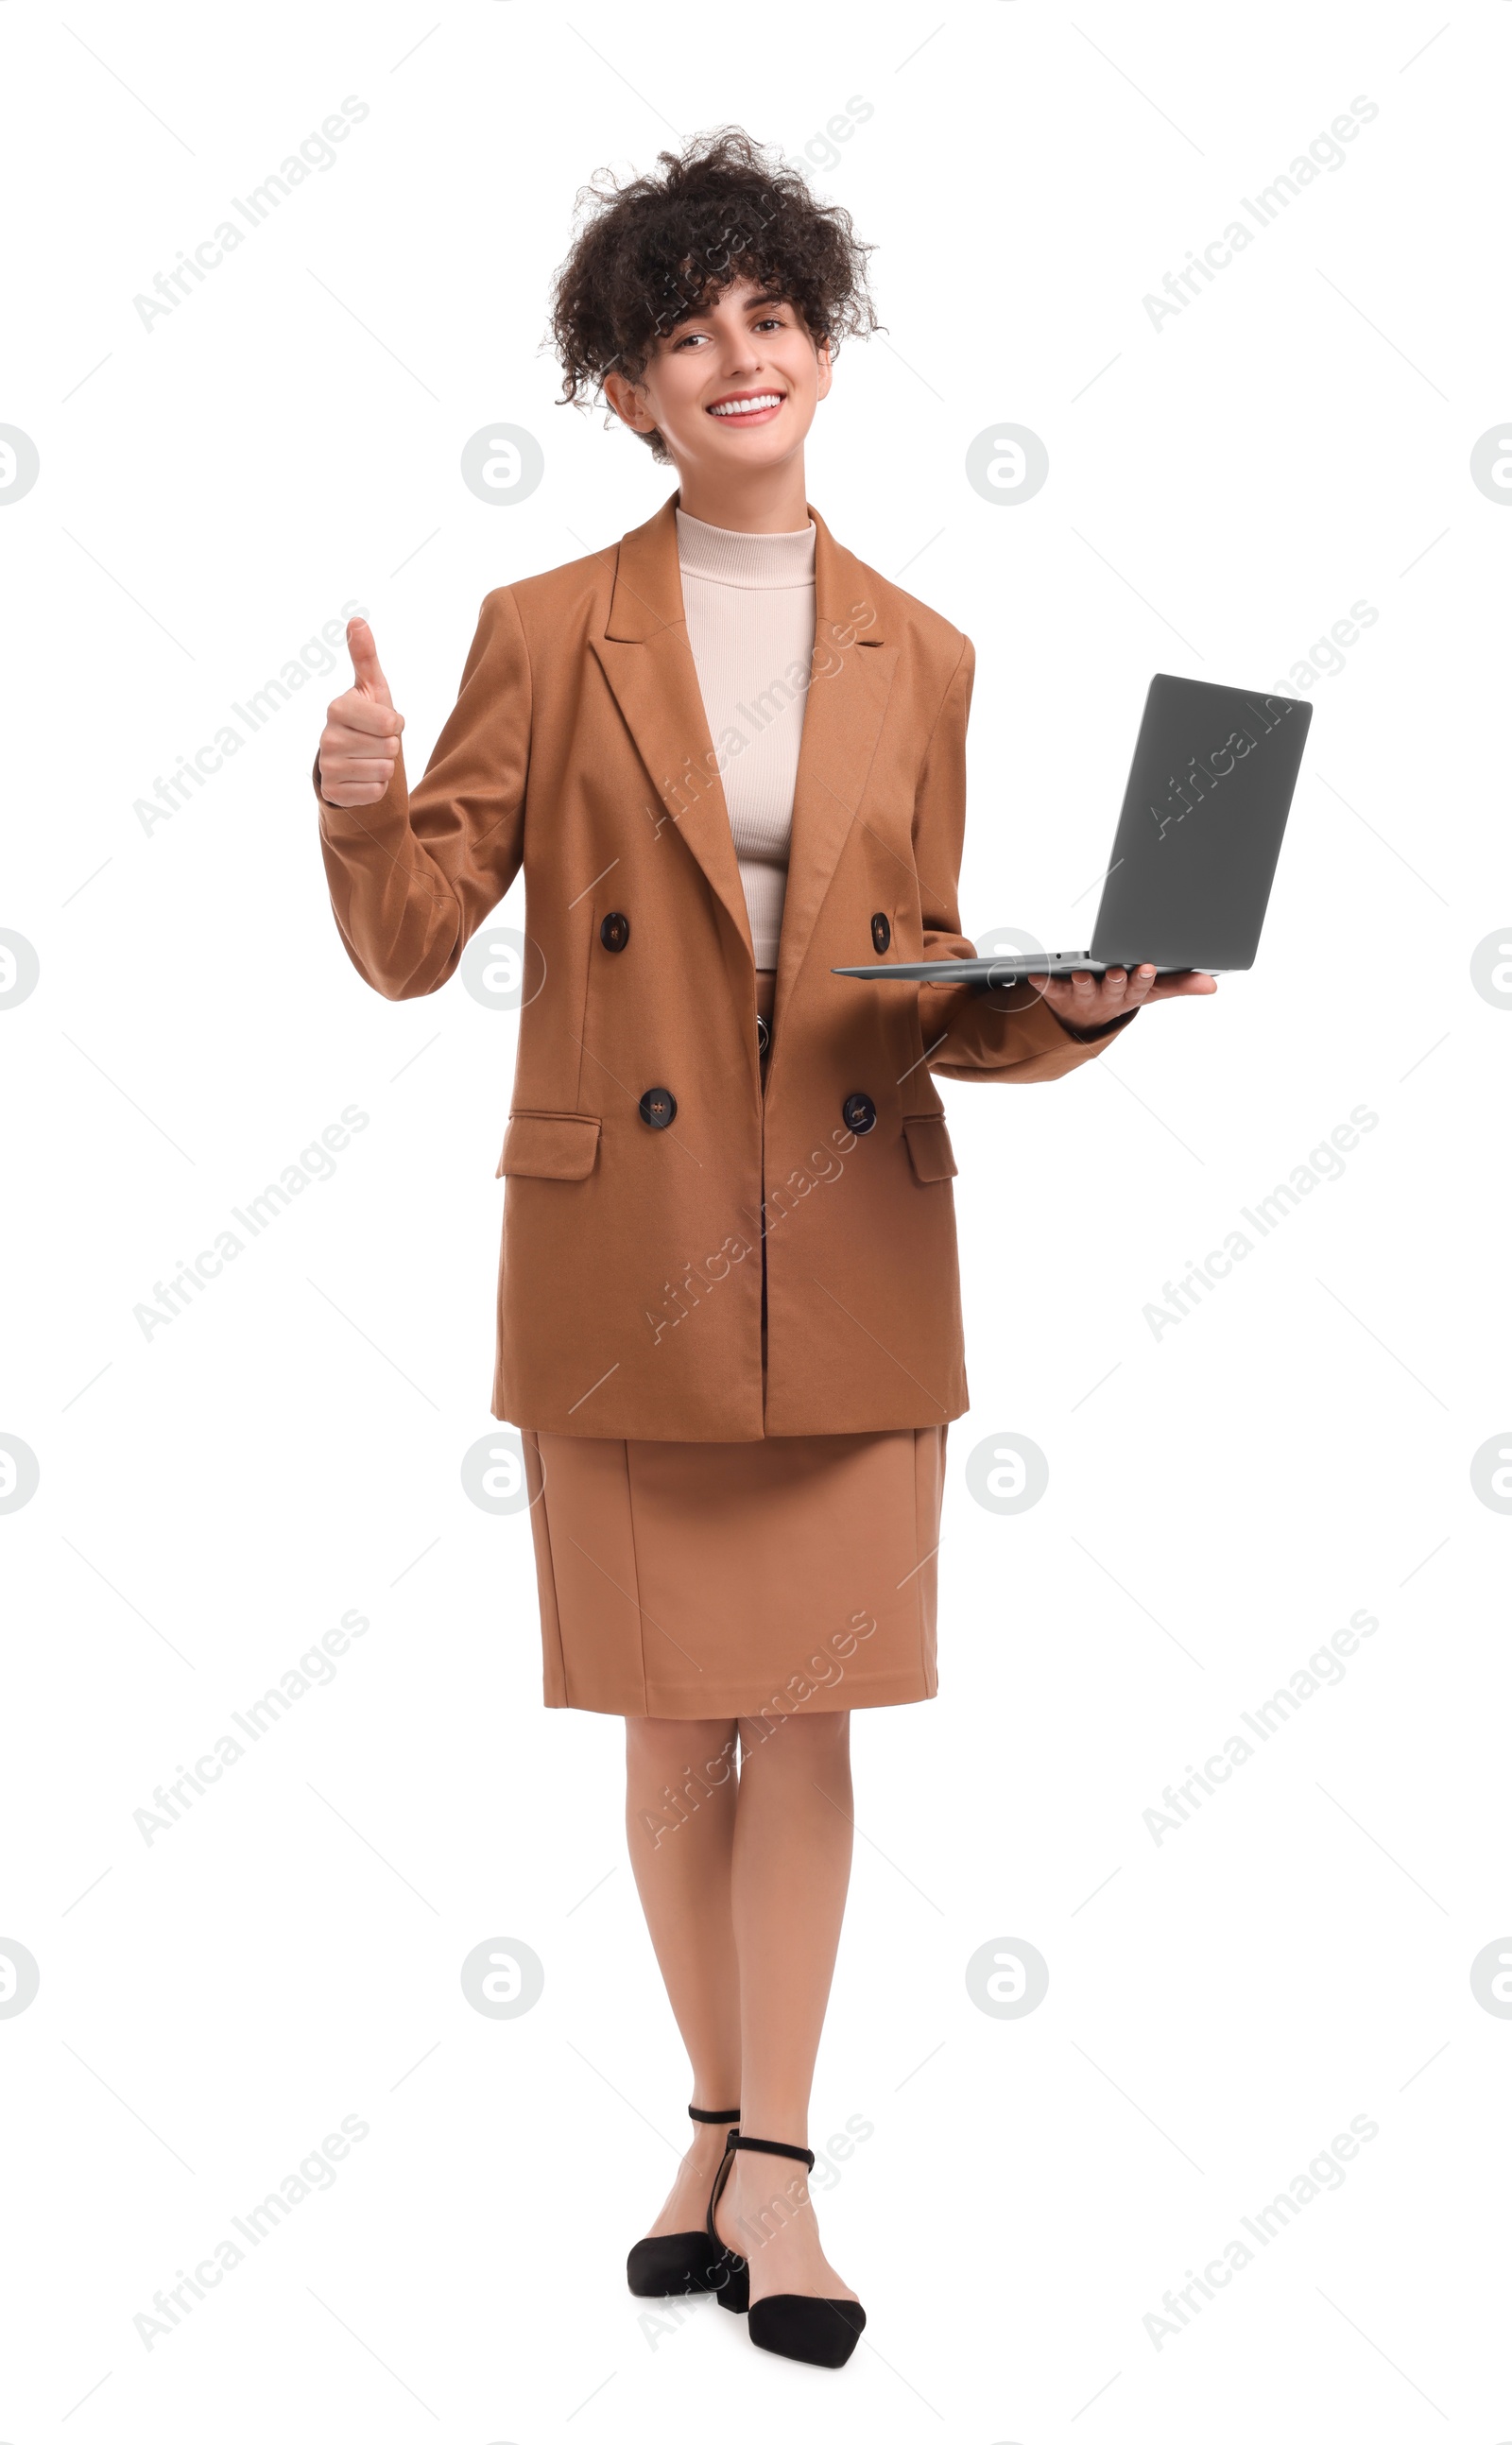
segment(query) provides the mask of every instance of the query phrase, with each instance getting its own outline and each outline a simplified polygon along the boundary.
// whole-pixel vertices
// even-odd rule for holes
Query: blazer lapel
[[[836,542],[812,504],[809,512],[816,527],[814,672],[806,705],[798,764],[774,1013],[774,1063],[780,1036],[777,1021],[805,958],[825,896],[865,790],[883,721],[898,652],[885,641],[883,609],[865,566]]]
[[[655,788],[644,817],[663,835],[674,831],[694,857],[732,923],[754,978],[754,951],[728,813],[686,627],[678,564],[674,494],[646,524],[622,538],[606,633],[590,641]]]
[[[655,788],[645,820],[680,837],[727,913],[753,973],[754,953],[728,812],[687,633],[678,562],[674,494],[647,523],[622,538],[606,631],[590,641]],[[898,649],[884,641],[882,611],[865,567],[841,546],[811,505],[815,530],[815,640],[812,676],[804,713],[778,964],[775,1017],[793,988],[867,780],[884,718]]]

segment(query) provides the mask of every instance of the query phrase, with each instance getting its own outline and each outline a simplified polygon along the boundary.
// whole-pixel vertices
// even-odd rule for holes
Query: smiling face
[[[819,401],[829,391],[831,376],[829,344],[816,344],[794,307],[741,278],[658,339],[639,383],[614,372],[605,376],[604,393],[622,419],[640,434],[657,430],[677,465],[684,495],[714,497],[801,460],[802,448]]]

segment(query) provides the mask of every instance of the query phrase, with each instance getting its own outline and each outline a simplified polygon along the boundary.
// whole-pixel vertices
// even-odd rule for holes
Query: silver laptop
[[[893,961],[834,968],[834,974],[860,979],[1007,985],[1029,975],[1086,973],[1152,961],[1159,972],[1246,970],[1254,961],[1313,709],[1305,700],[1158,674],[1151,680],[1090,946],[1083,952],[1016,952],[978,959]]]

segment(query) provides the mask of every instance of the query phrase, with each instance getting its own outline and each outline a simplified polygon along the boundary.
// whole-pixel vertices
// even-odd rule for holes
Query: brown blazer
[[[766,1092],[760,1090],[752,945],[733,840],[683,618],[673,498],[616,546],[487,595],[455,708],[413,793],[400,764],[381,803],[348,811],[320,801],[322,847],[337,924],[356,967],[373,987],[396,1000],[436,991],[524,866],[527,930],[545,979],[521,1015],[513,1101],[499,1169],[506,1181],[494,1414],[525,1427],[588,1436],[727,1441],[938,1425],[967,1408],[951,1177],[956,1168],[935,1076],[1025,1083],[1062,1077],[1103,1049],[1068,1032],[1032,993],[870,984],[831,975],[835,963],[971,954],[957,913],[973,648],[961,633],[840,547],[815,512],[816,644],[802,733]],[[769,1319],[763,1400],[763,1241]]]

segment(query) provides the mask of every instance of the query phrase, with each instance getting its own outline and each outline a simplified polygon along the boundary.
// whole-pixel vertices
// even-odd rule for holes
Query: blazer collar
[[[672,831],[693,855],[728,919],[734,979],[753,995],[754,956],[729,817],[686,630],[678,558],[675,494],[645,524],[622,538],[605,629],[590,640],[651,779],[645,817],[660,834]],[[812,505],[815,540],[815,646],[800,749],[775,998],[773,1061],[779,1059],[780,1031],[775,1023],[806,955],[822,903],[864,791],[886,710],[898,648],[886,643],[884,611],[871,572],[833,538]]]
[[[681,496],[674,493],[647,522],[622,537],[608,614],[603,634],[613,641],[642,642],[663,626],[682,624],[684,611],[678,563],[676,514]],[[869,645],[884,644],[882,610],[867,567],[834,539],[818,512],[809,503],[806,510],[816,530],[815,551],[816,625],[840,629],[855,615],[864,618],[868,608],[873,615],[864,633]]]

